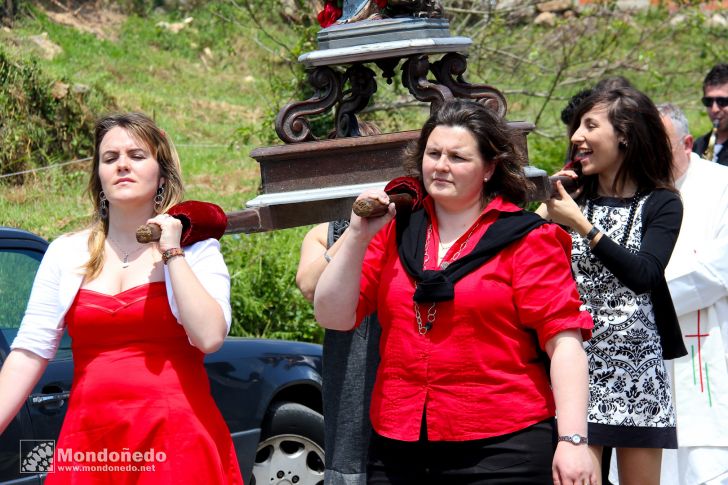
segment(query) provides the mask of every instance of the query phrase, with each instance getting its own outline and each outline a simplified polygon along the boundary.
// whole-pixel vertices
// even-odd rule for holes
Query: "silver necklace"
[[[146,245],[139,245],[137,248],[130,252],[126,252],[118,243],[111,238],[108,238],[109,241],[114,248],[122,254],[122,269],[126,268],[130,265],[129,261],[129,257],[134,255],[146,247]]]
[[[481,221],[477,221],[473,226],[467,236],[464,242],[461,244],[456,253],[454,253],[449,262],[445,261],[440,264],[441,269],[446,269],[449,265],[452,262],[459,258],[460,254],[467,245],[472,235],[479,227]],[[440,260],[444,259],[448,250],[460,239],[461,235],[449,244],[443,245],[439,240],[438,243],[443,253],[442,258],[437,257]],[[427,237],[430,238],[432,234],[432,224],[428,228],[428,232]],[[429,260],[429,256],[427,253],[427,246],[425,246],[425,263]]]
[[[435,322],[437,313],[436,302],[432,302],[427,311],[426,320],[423,321],[418,302],[413,302],[414,306],[415,316],[419,334],[424,335],[432,328]],[[456,260],[467,245],[471,237],[480,225],[479,220],[471,229],[467,236],[449,262],[445,261],[440,264],[440,268],[443,270],[447,268],[451,262]],[[432,225],[429,225],[427,231],[424,250],[424,256],[423,267],[426,267],[429,260],[429,255],[428,248],[432,235],[433,230]],[[448,245],[448,250],[457,240],[457,239]]]
[[[457,240],[457,239],[449,243],[445,244],[440,241],[438,241],[439,247],[442,254],[442,258],[440,258],[440,255],[438,255],[438,259],[440,259],[444,258],[444,257],[447,252],[453,245]]]

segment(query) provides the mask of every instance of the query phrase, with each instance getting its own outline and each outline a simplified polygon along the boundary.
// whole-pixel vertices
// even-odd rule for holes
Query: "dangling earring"
[[[104,192],[100,190],[99,197],[99,205],[98,212],[101,219],[108,219],[108,204],[107,199]]]
[[[158,214],[162,208],[162,204],[164,200],[164,185],[163,185],[158,188],[158,189],[154,198],[154,202],[155,210]]]

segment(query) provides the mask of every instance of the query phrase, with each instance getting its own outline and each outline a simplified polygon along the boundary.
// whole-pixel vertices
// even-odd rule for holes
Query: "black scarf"
[[[532,230],[547,222],[535,213],[523,211],[500,213],[499,217],[487,230],[470,253],[452,262],[443,270],[423,270],[425,246],[429,222],[425,209],[410,214],[409,221],[397,221],[397,238],[399,257],[404,268],[418,283],[413,299],[416,303],[446,301],[454,299],[454,284],[463,277],[481,266],[507,246],[525,236]]]

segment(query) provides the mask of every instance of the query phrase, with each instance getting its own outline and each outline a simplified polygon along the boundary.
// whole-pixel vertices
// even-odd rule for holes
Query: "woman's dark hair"
[[[574,115],[576,110],[583,100],[593,93],[593,88],[587,88],[578,92],[572,96],[569,100],[567,104],[562,110],[560,114],[560,118],[563,123],[568,127],[574,119]]]
[[[595,107],[605,107],[609,121],[613,126],[619,142],[618,148],[624,157],[623,162],[616,175],[612,188],[615,193],[619,193],[629,180],[633,181],[640,193],[657,189],[665,189],[674,190],[672,175],[672,155],[670,143],[659,113],[656,107],[649,97],[634,88],[622,87],[608,90],[596,91],[580,104],[569,128],[569,137],[573,136],[579,127],[583,116]],[[597,195],[597,175],[584,176],[584,191],[582,197],[590,198]],[[570,159],[572,159],[577,146],[571,145]]]
[[[433,113],[423,126],[419,139],[408,147],[404,165],[410,175],[422,179],[422,164],[427,142],[433,130],[438,126],[462,127],[471,132],[477,141],[480,154],[485,162],[493,162],[496,170],[483,188],[483,200],[488,200],[498,194],[517,205],[525,203],[527,192],[534,189],[532,183],[525,178],[522,167],[528,162],[517,150],[514,143],[515,132],[508,126],[504,120],[488,108],[474,101],[455,99],[444,103]]]
[[[597,91],[604,90],[611,90],[617,88],[634,88],[630,81],[623,76],[612,76],[600,80],[593,88],[587,88],[580,91],[571,97],[566,105],[561,112],[560,117],[563,123],[568,126],[572,123],[576,110],[582,101],[586,99],[590,95]]]
[[[594,91],[605,90],[603,91],[611,90],[619,88],[629,88],[636,89],[630,81],[626,77],[619,75],[607,77],[602,79],[596,83],[593,89]]]

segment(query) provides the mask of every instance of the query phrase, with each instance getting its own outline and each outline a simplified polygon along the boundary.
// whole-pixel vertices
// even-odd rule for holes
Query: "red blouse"
[[[571,240],[569,235],[555,224],[545,224],[509,246],[483,265],[456,283],[454,300],[437,303],[434,325],[425,335],[419,335],[412,297],[415,290],[414,282],[401,265],[396,246],[395,227],[393,221],[380,231],[371,242],[364,260],[356,322],[376,310],[382,328],[380,346],[381,360],[371,400],[371,419],[375,430],[382,436],[403,441],[418,441],[423,410],[426,406],[427,435],[430,441],[459,441],[480,439],[514,432],[553,416],[555,408],[546,368],[537,351],[560,331],[580,328],[584,339],[590,338],[593,322],[588,312],[579,310],[581,304],[571,272],[570,256]],[[460,249],[460,257],[469,253],[500,212],[512,212],[520,209],[499,197],[489,203],[479,218],[448,251],[443,261],[450,261]],[[433,225],[424,269],[436,269],[439,236],[433,201],[428,196],[423,203]],[[421,304],[420,313],[425,321],[430,304]]]

